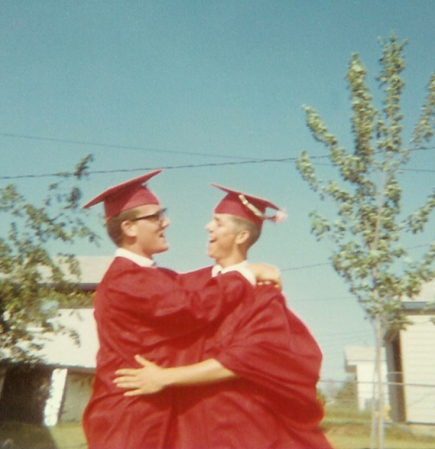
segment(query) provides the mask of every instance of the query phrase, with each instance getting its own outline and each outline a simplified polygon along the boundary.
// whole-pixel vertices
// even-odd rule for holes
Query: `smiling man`
[[[202,285],[200,291],[183,287],[177,279],[177,274],[169,270],[155,267],[153,256],[169,249],[164,235],[169,222],[157,197],[143,184],[161,172],[157,170],[106,190],[83,207],[87,208],[103,202],[108,233],[117,247],[115,258],[98,286],[94,300],[95,316],[100,346],[97,356],[96,374],[91,397],[84,413],[83,424],[89,449],[124,449],[167,448],[166,441],[173,404],[172,391],[166,390],[152,396],[132,397],[125,396],[113,383],[113,377],[116,370],[132,366],[135,354],[141,354],[162,366],[175,366],[183,347],[192,345],[192,333],[208,327],[217,320],[227,315],[246,298],[253,294],[252,285],[239,273],[233,272]]]
[[[236,309],[210,325],[205,333],[198,333],[193,344],[180,356],[179,365],[187,365],[163,369],[139,357],[137,359],[145,368],[134,370],[120,370],[116,382],[121,388],[134,389],[125,395],[149,394],[159,391],[173,391],[175,407],[167,447],[181,449],[203,448],[214,449],[266,448],[283,449],[331,449],[319,426],[324,410],[317,398],[316,385],[318,381],[322,356],[319,347],[307,327],[286,305],[285,298],[274,286],[257,286],[255,297],[240,302]],[[234,270],[243,271],[248,266],[247,257],[249,249],[259,239],[264,221],[279,221],[283,216],[279,208],[269,201],[214,184],[227,194],[214,210],[212,220],[205,226],[209,233],[207,248],[208,255],[216,261],[215,265],[184,275],[183,279],[186,287],[197,288]],[[271,216],[266,214],[267,209],[275,210]]]

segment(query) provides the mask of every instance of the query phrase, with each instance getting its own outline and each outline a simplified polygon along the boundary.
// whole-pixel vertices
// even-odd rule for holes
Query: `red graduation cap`
[[[276,222],[285,220],[287,216],[279,207],[267,200],[256,197],[212,183],[211,185],[220,189],[228,194],[217,205],[214,210],[215,213],[221,213],[234,215],[243,218],[256,224],[261,227],[264,220],[268,220]],[[267,207],[273,209],[276,211],[275,215],[267,216],[266,211]]]
[[[158,205],[160,200],[145,186],[143,184],[163,170],[159,169],[110,188],[100,194],[82,207],[87,208],[104,201],[104,206],[106,222],[121,212],[130,209],[140,206],[154,204]]]

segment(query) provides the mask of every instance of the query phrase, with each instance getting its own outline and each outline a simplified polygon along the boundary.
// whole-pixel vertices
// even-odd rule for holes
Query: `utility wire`
[[[13,133],[0,133],[0,136],[33,140],[72,144],[77,145],[119,149],[124,149],[147,152],[165,153],[183,155],[190,155],[202,157],[211,157],[237,159],[239,162],[210,163],[202,164],[194,164],[173,166],[159,167],[157,168],[170,169],[201,168],[215,166],[240,165],[246,164],[276,162],[294,162],[299,158],[295,157],[275,159],[251,159],[246,157],[224,154],[204,153],[170,150],[113,144],[95,142],[53,138]],[[103,171],[89,171],[88,174],[132,173],[136,171],[151,170],[156,167],[147,167],[138,169],[118,169]],[[59,173],[52,174],[39,174],[8,176],[0,176],[0,179],[17,179],[40,178],[59,176]],[[435,170],[429,169],[408,169],[404,168],[402,171],[435,173]],[[434,150],[435,147],[430,147],[422,146],[411,151],[423,151]],[[329,158],[329,155],[322,155],[318,156],[310,156],[310,159],[315,160]],[[335,166],[334,164],[314,162],[315,165]]]
[[[253,164],[268,163],[279,163],[294,162],[298,159],[295,157],[287,157],[289,158],[265,159],[255,159],[243,161],[231,161],[220,163],[213,163],[193,164],[152,167],[144,167],[132,169],[124,169],[102,170],[88,171],[87,174],[103,174],[124,173],[141,172],[149,170],[153,170],[159,168],[168,170],[212,167]],[[31,178],[43,178],[70,175],[73,173],[50,173],[46,174],[1,176],[0,179],[5,180]],[[315,156],[316,159],[325,158],[329,156]]]
[[[209,156],[221,158],[248,159],[248,158],[239,156],[205,153],[191,152],[151,148],[136,146],[129,146],[117,144],[109,144],[97,142],[75,140],[71,139],[52,138],[48,137],[29,135],[14,133],[5,133],[0,132],[0,136],[25,139],[31,140],[52,142],[73,144],[75,145],[99,147],[105,148],[122,149],[150,152],[162,152],[176,154],[180,154],[200,156]],[[413,148],[412,151],[421,151],[434,150],[435,147],[422,146],[417,148]]]
[[[281,272],[292,271],[303,269],[314,268],[325,266],[332,266],[332,262],[323,262],[325,263],[320,263],[308,265],[291,267],[280,269]],[[430,244],[419,244],[421,245],[417,245],[404,248],[407,250],[409,250],[421,248],[426,248],[432,245]]]
[[[410,168],[402,168],[398,171],[401,172],[420,172],[435,173],[435,169],[430,169]],[[335,167],[335,165],[330,163],[324,162],[326,163],[318,162],[313,162],[313,165],[324,166],[331,167]],[[311,155],[310,158],[312,158]]]
[[[132,169],[131,168],[125,169],[100,170],[88,171],[87,175],[96,174],[103,174],[126,173],[141,172],[149,170],[154,170],[158,168],[169,170],[213,167],[230,166],[234,166],[252,164],[275,163],[283,163],[296,162],[297,157],[288,157],[286,158],[279,158],[257,159],[238,161],[231,161],[219,163],[188,164],[184,165],[176,165],[153,167],[144,167]],[[0,180],[6,180],[40,178],[57,177],[59,176],[72,175],[72,173],[67,173],[62,173],[31,174],[25,175],[8,175],[0,176]],[[427,169],[402,169],[402,171],[415,172],[426,172],[435,173],[435,170]],[[317,156],[311,156],[311,159],[321,159],[328,158],[330,155],[321,155]],[[314,162],[313,165],[325,165],[332,166],[332,164]]]
[[[311,299],[295,298],[294,299],[290,298],[290,302],[292,303],[296,303],[317,302],[321,302],[340,301],[354,299],[354,296],[342,296],[338,297],[332,297]],[[302,270],[305,267],[301,267]]]
[[[9,133],[0,133],[0,136],[6,137],[10,137],[49,142],[64,143],[86,146],[117,149],[123,149],[146,152],[168,153],[172,154],[189,155],[207,157],[242,159],[249,159],[249,158],[240,156],[205,153],[191,152],[150,148],[135,146],[130,146],[114,144],[108,144],[95,142],[72,140],[67,139],[51,138],[17,134]]]
[[[331,262],[327,262],[325,263],[321,263],[309,265],[293,267],[291,267],[279,270],[282,272],[287,271],[291,271],[303,269],[312,268],[323,266],[331,266]]]

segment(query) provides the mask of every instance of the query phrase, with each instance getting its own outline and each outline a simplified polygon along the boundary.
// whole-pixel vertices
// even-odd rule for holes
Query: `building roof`
[[[407,298],[404,299],[405,302],[412,303],[430,303],[435,301],[435,280],[431,281],[426,283],[422,286],[421,292],[413,299]]]
[[[66,263],[60,258],[57,259],[60,268],[63,269],[65,275],[65,279],[73,283],[78,283],[83,289],[95,289],[97,285],[101,280],[113,260],[114,256],[75,256],[75,260],[78,262],[80,270],[80,279],[78,279],[74,276],[70,274]],[[40,271],[44,280],[48,282],[50,270],[47,266],[41,266]]]
[[[369,362],[373,363],[375,359],[375,347],[347,346],[345,348],[345,355],[346,365],[355,365],[361,362]],[[386,360],[385,359],[385,348],[382,348],[382,361]]]
[[[77,256],[76,259],[80,265],[81,273],[81,284],[98,284],[101,280],[108,268],[113,259],[113,256]]]
[[[412,299],[408,298],[404,298],[403,304],[405,311],[406,311],[412,314],[412,312],[421,312],[425,310],[432,313],[435,309],[435,280],[428,282],[423,285],[420,293]]]
[[[411,301],[407,302],[404,302],[403,304],[405,311],[410,312],[417,312],[421,313],[421,312],[425,311],[428,313],[433,313],[435,310],[435,306],[431,305],[427,302],[415,301]]]

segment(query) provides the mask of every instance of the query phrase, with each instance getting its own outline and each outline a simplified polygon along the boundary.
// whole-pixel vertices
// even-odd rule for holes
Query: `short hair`
[[[256,224],[255,223],[245,219],[237,216],[231,215],[231,218],[235,226],[235,232],[237,233],[245,230],[249,232],[249,237],[247,241],[247,248],[249,249],[252,245],[256,243],[259,238],[261,234],[261,227]]]
[[[109,236],[116,246],[120,246],[123,242],[124,234],[121,226],[124,221],[128,221],[137,218],[138,214],[138,208],[133,208],[121,212],[110,219],[106,224],[106,228]]]

